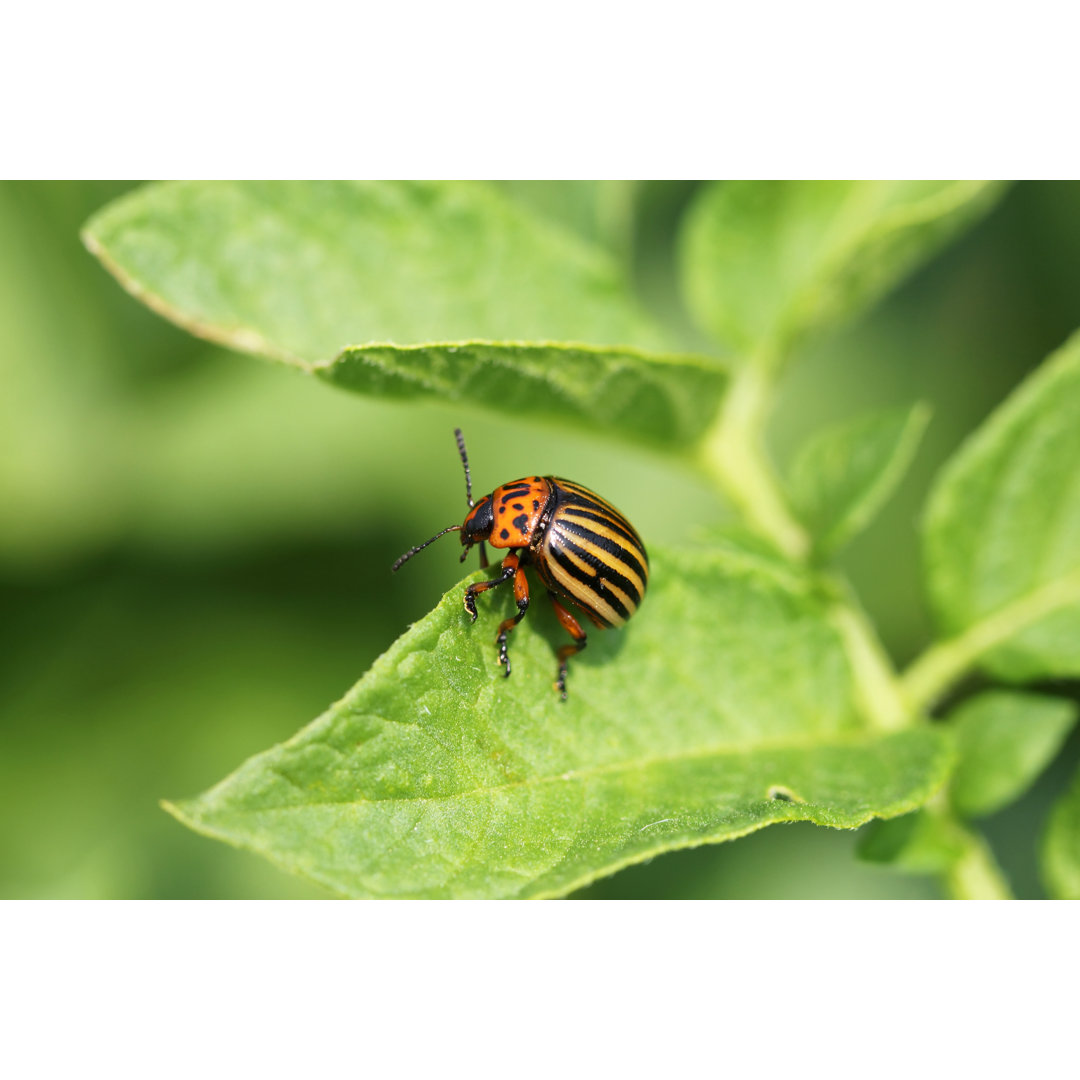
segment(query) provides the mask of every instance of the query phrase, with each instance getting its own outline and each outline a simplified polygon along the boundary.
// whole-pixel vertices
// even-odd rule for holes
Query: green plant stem
[[[771,387],[770,380],[759,364],[749,364],[736,375],[719,418],[703,444],[703,464],[750,526],[772,542],[780,551],[795,561],[804,561],[810,549],[809,536],[790,512],[780,493],[780,486],[764,451],[762,435],[768,407]]]
[[[952,899],[989,900],[1008,900],[1014,897],[985,841],[981,837],[971,834],[971,845],[969,851],[944,874],[944,883],[947,895]]]
[[[875,727],[884,731],[895,731],[911,724],[916,715],[907,708],[899,689],[895,670],[868,617],[853,598],[837,601],[830,613],[831,620],[842,636],[854,679],[856,692],[863,712]],[[850,587],[839,577],[829,579],[850,595]]]
[[[901,680],[901,690],[909,708],[914,711],[924,711],[932,706],[950,686],[970,670],[980,656],[1056,610],[1080,602],[1080,571],[1075,571],[1006,605],[972,625],[960,635],[932,646],[910,665]]]
[[[830,617],[844,641],[861,707],[872,724],[883,730],[897,730],[919,721],[935,692],[965,670],[983,649],[1015,631],[1015,616],[1033,618],[1045,613],[1047,597],[1028,603],[1013,613],[1006,632],[996,615],[992,623],[928,651],[901,683],[874,629],[845,580],[836,575],[822,576],[822,586],[836,594]],[[806,563],[811,549],[810,538],[791,513],[782,496],[780,485],[764,451],[763,438],[771,387],[765,364],[750,364],[737,375],[722,412],[703,446],[703,465],[748,524],[794,561]],[[964,852],[942,876],[946,894],[955,899],[1009,899],[1012,893],[985,840],[953,815],[942,792],[927,807],[929,812],[948,818],[949,829],[962,841]]]
[[[779,483],[764,450],[763,436],[772,382],[760,365],[750,364],[737,374],[723,410],[704,445],[705,467],[750,525],[794,561],[805,562],[811,550],[810,538],[788,509],[781,493]],[[839,596],[831,611],[831,619],[844,640],[864,715],[880,730],[893,731],[908,725],[911,717],[898,690],[894,669],[871,624],[855,600],[847,583],[838,577],[828,577],[823,584]]]
[[[967,827],[958,823],[968,842],[967,851],[943,874],[943,883],[947,894],[951,899],[988,900],[1003,900],[1015,898],[1009,886],[985,840]]]
[[[950,844],[958,853],[951,865],[941,872],[943,889],[948,898],[960,900],[997,900],[1014,898],[1011,889],[990,848],[982,836],[957,816],[950,805],[946,791],[942,789],[927,802],[922,812],[936,820],[938,828],[949,838]]]

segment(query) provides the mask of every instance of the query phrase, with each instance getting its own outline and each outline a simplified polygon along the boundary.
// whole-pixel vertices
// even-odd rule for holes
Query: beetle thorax
[[[545,477],[531,476],[500,486],[488,497],[490,508],[490,535],[484,538],[495,548],[530,548],[539,546],[554,502],[554,492],[551,483]]]

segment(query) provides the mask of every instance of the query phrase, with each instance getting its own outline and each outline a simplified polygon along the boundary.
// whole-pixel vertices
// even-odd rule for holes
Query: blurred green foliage
[[[119,184],[0,184],[0,634],[0,894],[7,896],[317,896],[316,891],[254,858],[205,842],[161,813],[156,800],[202,790],[252,753],[288,736],[340,694],[457,577],[456,552],[433,553],[407,577],[390,579],[389,562],[439,521],[460,518],[462,495],[451,430],[464,425],[479,489],[534,471],[574,476],[596,488],[631,469],[639,479],[635,523],[649,542],[673,542],[724,519],[724,508],[700,478],[589,433],[519,423],[466,407],[376,403],[198,342],[132,302],[81,247],[77,231],[92,212],[124,190]],[[929,639],[914,524],[934,471],[986,414],[1080,323],[1080,184],[1024,184],[1012,189],[995,211],[863,320],[809,346],[786,380],[771,436],[781,463],[819,427],[869,411],[928,401],[934,416],[913,467],[895,498],[840,559],[898,661],[909,659]],[[934,885],[851,861],[852,835],[791,825],[722,846],[666,856],[591,887],[596,896],[820,896],[933,895]],[[601,213],[582,186],[511,185],[510,193],[626,258],[652,312],[682,323],[688,348],[697,338],[672,296],[674,238],[690,185],[623,187]],[[1037,834],[1080,755],[1077,737],[1028,796],[987,821],[987,835],[1020,896],[1041,895],[1035,867]]]

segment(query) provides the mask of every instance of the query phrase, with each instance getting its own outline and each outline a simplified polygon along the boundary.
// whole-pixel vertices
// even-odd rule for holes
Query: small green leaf
[[[929,409],[918,403],[911,407],[874,413],[826,429],[808,441],[792,464],[789,489],[794,508],[814,538],[816,552],[823,556],[835,551],[865,527],[890,496],[910,465],[928,420]]]
[[[1060,799],[1051,813],[1042,849],[1042,866],[1043,876],[1049,893],[1056,898],[1080,900],[1080,771],[1078,771],[1069,789]]]
[[[988,691],[967,701],[949,715],[948,724],[955,731],[960,757],[950,785],[951,800],[955,811],[966,817],[990,814],[1018,798],[1031,784],[1057,754],[1076,721],[1076,709],[1072,702],[1033,694],[1005,691]]]
[[[944,782],[952,756],[947,739],[929,727],[882,736],[857,715],[847,658],[824,604],[802,579],[763,560],[734,553],[652,551],[652,583],[641,612],[623,631],[590,632],[589,649],[571,662],[568,702],[560,702],[553,689],[556,645],[565,637],[541,596],[511,639],[512,678],[502,679],[493,642],[496,626],[512,605],[512,596],[492,597],[473,626],[462,609],[460,584],[395,644],[343,700],[288,742],[257,756],[211,791],[169,809],[194,829],[265,855],[284,867],[350,896],[520,897],[561,895],[619,868],[671,849],[735,838],[776,821],[805,820],[844,829],[916,808]]]
[[[940,877],[946,895],[956,899],[1011,899],[1012,895],[1010,887],[984,838],[957,819],[941,801],[936,799],[914,813],[898,818],[872,823],[866,831],[857,850],[860,858],[904,873],[917,874],[932,874]]]
[[[479,183],[347,182],[181,182],[149,185],[109,205],[90,221],[83,235],[89,247],[135,296],[192,332],[233,348],[304,365],[329,360],[347,346],[375,343],[413,344],[454,341],[556,341],[651,348],[660,344],[659,334],[638,310],[614,261],[604,252],[530,213],[493,189]]]
[[[969,843],[966,833],[947,817],[930,813],[921,809],[904,816],[872,823],[861,838],[856,852],[862,860],[912,874],[945,874],[966,854]]]
[[[956,637],[955,651],[1009,681],[1080,675],[1080,335],[1075,335],[996,410],[942,471],[930,498],[923,528],[929,592],[942,630]],[[922,689],[941,681],[936,669],[950,666],[949,648],[942,646],[928,663],[911,672],[915,700],[929,696]]]
[[[704,329],[742,355],[773,366],[808,333],[858,314],[995,203],[1005,189],[998,183],[946,181],[799,181],[795,182],[731,182],[704,189],[688,213],[680,243],[684,289],[693,314]]]
[[[331,363],[315,370],[336,385],[368,394],[402,399],[430,397],[488,405],[514,415],[545,415],[568,421],[582,420],[595,429],[670,445],[686,445],[701,437],[714,418],[727,382],[726,374],[693,358],[649,356],[633,350],[563,345],[465,342],[459,344],[400,347],[377,345],[349,349]]]

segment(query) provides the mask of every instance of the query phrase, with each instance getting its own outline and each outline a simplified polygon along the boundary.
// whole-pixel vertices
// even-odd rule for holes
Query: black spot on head
[[[513,503],[513,509],[519,511],[524,511],[524,506],[520,503]]]
[[[503,528],[500,533],[500,537],[505,540],[509,538],[509,533],[507,529]]]
[[[528,524],[528,516],[523,513],[513,519],[512,525],[513,524],[515,528],[522,532],[524,532]]]

